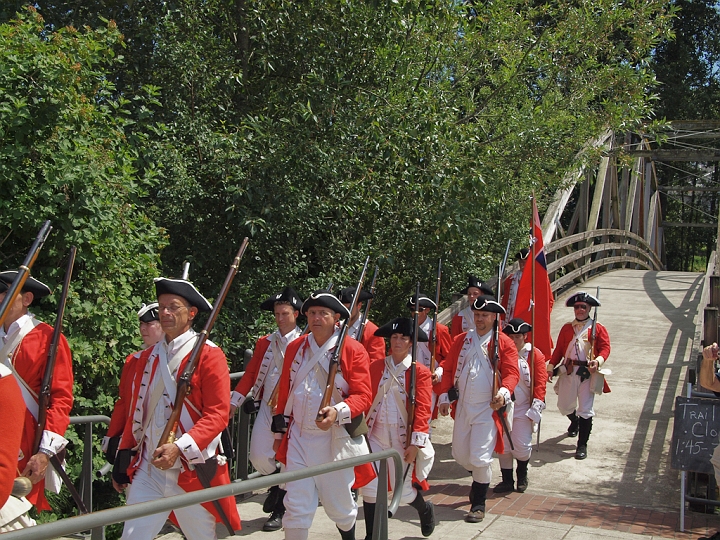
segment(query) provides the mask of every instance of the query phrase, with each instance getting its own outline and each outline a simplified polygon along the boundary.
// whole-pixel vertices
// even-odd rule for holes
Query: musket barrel
[[[38,233],[25,259],[19,268],[16,276],[11,285],[6,292],[4,299],[0,304],[0,326],[3,325],[9,311],[9,307],[22,289],[30,273],[30,271],[38,255],[52,228],[50,220],[47,220]]]

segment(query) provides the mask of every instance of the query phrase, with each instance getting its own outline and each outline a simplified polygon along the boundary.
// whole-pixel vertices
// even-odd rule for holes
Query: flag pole
[[[535,226],[534,218],[535,200],[534,191],[531,197],[531,261],[531,323],[531,357],[534,363],[530,366],[530,379],[531,385],[530,392],[532,397],[534,386],[535,373],[534,360],[535,338],[535,310],[536,274],[535,269],[536,251]]]

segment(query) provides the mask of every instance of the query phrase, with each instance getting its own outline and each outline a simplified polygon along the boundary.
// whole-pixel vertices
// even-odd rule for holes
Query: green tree
[[[140,345],[135,314],[142,300],[147,300],[166,237],[145,210],[147,197],[157,182],[156,170],[144,151],[152,146],[143,127],[133,119],[147,115],[152,98],[129,101],[115,96],[115,89],[107,79],[105,69],[122,60],[116,53],[123,39],[113,22],[95,30],[68,27],[49,33],[41,17],[31,8],[0,28],[0,189],[4,194],[0,202],[2,253],[2,267],[18,267],[44,219],[52,220],[53,230],[33,269],[33,274],[53,288],[53,294],[33,310],[52,325],[69,246],[77,245],[78,254],[66,312],[64,330],[72,349],[76,384],[74,414],[109,414],[115,399],[118,374],[125,356]],[[81,453],[82,445],[70,429],[72,438],[76,438],[76,451]],[[71,459],[75,466],[74,475],[79,471],[79,460]]]

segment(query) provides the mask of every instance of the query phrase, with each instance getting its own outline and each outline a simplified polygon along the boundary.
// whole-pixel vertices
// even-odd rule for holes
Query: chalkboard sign
[[[677,396],[675,404],[674,424],[671,449],[671,466],[675,469],[710,474],[714,474],[714,469],[710,461],[720,435],[720,400],[704,398],[690,398]]]

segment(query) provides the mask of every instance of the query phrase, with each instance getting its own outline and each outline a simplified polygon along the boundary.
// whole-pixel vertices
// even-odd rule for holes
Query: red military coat
[[[186,398],[194,407],[187,407],[188,412],[195,425],[191,427],[180,425],[181,432],[190,434],[201,450],[205,449],[228,424],[230,405],[230,386],[229,371],[225,355],[219,347],[206,343],[190,382],[192,390]],[[132,411],[136,410],[140,386],[144,371],[155,348],[151,347],[141,352],[132,372],[132,392],[119,449],[133,448],[137,443],[133,434],[133,416]],[[195,471],[190,471],[186,466],[178,478],[178,485],[187,492],[203,489]],[[235,530],[239,530],[241,526],[234,497],[226,497],[219,501]],[[227,464],[218,465],[216,474],[211,482],[212,486],[226,485],[230,482]],[[128,474],[131,479],[138,467],[141,455],[139,451],[128,468]],[[221,521],[213,504],[209,502],[202,505],[216,518],[216,523]],[[190,353],[181,362],[177,374],[185,369]],[[160,376],[157,372],[151,376]],[[194,408],[201,412],[199,416]]]
[[[25,407],[21,393],[17,383],[11,374],[0,378],[0,409],[3,414],[3,429],[2,444],[0,444],[0,509],[5,504],[12,490],[14,480],[18,475],[17,471],[18,459],[22,436],[23,435]]]
[[[113,437],[122,435],[128,414],[128,409],[132,400],[132,384],[137,362],[140,356],[142,351],[138,351],[127,356],[122,369],[119,383],[118,398],[114,406],[106,436]]]
[[[70,350],[66,338],[61,335],[58,346],[52,382],[50,399],[47,413],[45,429],[63,436],[69,424],[69,418],[73,403],[73,375]],[[35,393],[39,395],[46,366],[49,348],[52,340],[53,328],[45,323],[40,323],[24,337],[15,350],[12,360],[16,372]],[[24,428],[21,445],[22,459],[16,464],[21,473],[32,456],[37,423],[30,411],[26,409],[24,417]],[[45,498],[44,490],[45,481],[43,480],[35,485],[27,498],[39,511],[52,509]]]
[[[556,345],[549,363],[555,367],[565,358],[565,354],[569,346],[574,339],[575,333],[572,326],[572,321],[563,325],[557,339]],[[606,362],[610,353],[610,342],[609,335],[606,328],[601,323],[596,323],[596,338],[593,349],[595,357],[602,356]],[[603,393],[607,393],[611,391],[606,380],[604,386]],[[592,327],[587,330],[587,340],[591,340]]]
[[[252,357],[245,369],[245,373],[236,386],[235,391],[243,396],[247,396],[250,391],[256,382],[263,359],[271,343],[269,335],[265,335],[257,340]],[[262,397],[262,393],[264,390],[264,385],[260,388],[259,395],[253,397],[254,401],[259,401]]]
[[[339,367],[343,378],[348,383],[348,394],[343,397],[343,401],[350,409],[351,419],[367,411],[372,402],[371,380],[370,378],[368,353],[358,342],[352,339],[346,339],[343,344]],[[304,335],[288,344],[279,385],[278,400],[276,411],[280,414],[284,413],[291,388],[290,374],[298,354],[303,354],[303,349],[310,346],[307,341],[310,336]],[[355,488],[363,486],[375,476],[371,465],[355,467],[356,481]],[[276,459],[282,463],[286,463],[288,429],[283,436],[283,440],[276,454]],[[292,416],[288,422],[288,427],[292,420]]]
[[[519,380],[518,355],[514,342],[506,334],[499,332],[499,354],[498,369],[500,381],[498,386],[505,387],[512,395]],[[454,383],[459,356],[466,342],[467,333],[463,333],[456,338],[444,366],[445,372],[439,387],[438,395],[447,393]],[[503,438],[498,436],[495,451],[501,454],[504,450]],[[502,432],[499,415],[496,411],[492,413],[498,430]],[[491,355],[494,348],[494,339],[491,339],[488,349]],[[455,406],[454,403],[451,407],[451,416],[455,417]]]
[[[437,324],[437,332],[436,357],[437,365],[443,367],[443,379],[445,376],[446,371],[445,366],[446,360],[450,352],[453,341],[451,337],[450,332],[447,326],[440,323]],[[433,386],[433,390],[438,396],[439,383]],[[432,343],[427,344],[432,347]]]
[[[368,320],[363,333],[362,344],[368,353],[370,362],[381,359],[384,359],[386,355],[386,347],[384,339],[382,337],[374,335],[378,328],[372,321]]]
[[[431,418],[432,386],[431,374],[428,368],[422,364],[416,363],[416,402],[414,414],[412,432],[423,433],[429,434],[429,426]],[[370,368],[372,395],[371,406],[374,401],[378,393],[380,384],[385,370],[385,358],[382,361],[378,360],[371,363]],[[404,376],[405,386],[405,390],[408,396],[410,393],[410,369],[409,367]],[[419,483],[421,490],[429,490],[429,485],[426,479]],[[409,397],[406,401],[406,410],[409,410]],[[413,469],[413,475],[414,483],[418,483],[415,474]],[[368,424],[371,431],[372,425]]]
[[[533,388],[531,401],[532,403],[532,398],[544,401],[546,394],[547,376],[546,359],[543,353],[536,347],[533,348],[533,353],[528,355],[528,367],[532,366],[533,372],[531,376],[533,383]]]

